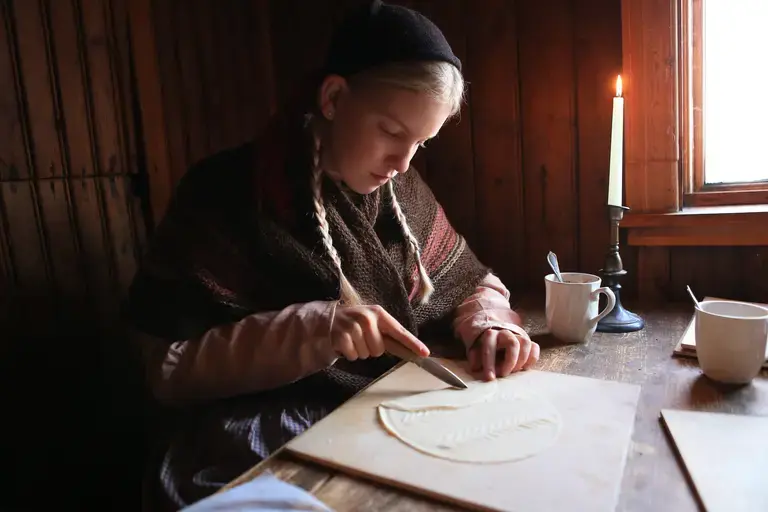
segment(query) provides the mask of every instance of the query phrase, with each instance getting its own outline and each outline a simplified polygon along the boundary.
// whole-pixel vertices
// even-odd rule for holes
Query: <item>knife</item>
[[[440,363],[439,361],[431,357],[423,357],[419,356],[392,338],[385,335],[384,339],[386,351],[391,354],[403,360],[413,363],[442,381],[452,386],[459,388],[466,389],[468,386],[460,377]]]

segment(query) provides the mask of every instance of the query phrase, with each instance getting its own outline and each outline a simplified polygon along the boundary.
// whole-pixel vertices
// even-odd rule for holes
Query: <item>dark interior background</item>
[[[320,62],[331,30],[345,8],[359,0],[1,0],[0,5],[0,311],[2,342],[4,453],[3,500],[9,508],[29,509],[44,503],[78,503],[82,508],[137,510],[141,467],[151,435],[144,427],[152,412],[144,406],[142,382],[119,325],[119,305],[153,225],[150,196],[166,197],[187,167],[197,159],[252,138],[305,74]],[[516,294],[542,294],[546,252],[555,250],[564,270],[599,271],[608,243],[606,212],[611,106],[615,77],[622,69],[621,0],[415,0],[403,2],[435,20],[462,60],[469,85],[468,102],[459,117],[416,160],[455,225]],[[686,283],[700,294],[763,301],[768,294],[768,249],[759,247],[621,247],[626,269],[625,296],[631,299],[684,300]],[[148,164],[145,155],[149,147],[163,151],[167,165]],[[159,95],[148,94],[146,84],[154,84]],[[155,40],[134,37],[150,32]],[[145,127],[143,119],[160,120]]]

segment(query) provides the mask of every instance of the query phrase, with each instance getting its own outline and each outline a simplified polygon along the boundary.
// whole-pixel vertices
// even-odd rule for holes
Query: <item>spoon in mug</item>
[[[555,275],[557,280],[562,283],[563,281],[560,271],[558,262],[557,257],[551,250],[547,256],[547,260]]]
[[[694,302],[697,309],[701,309],[700,304],[696,297],[692,291],[689,285],[687,285],[686,288],[693,301]]]

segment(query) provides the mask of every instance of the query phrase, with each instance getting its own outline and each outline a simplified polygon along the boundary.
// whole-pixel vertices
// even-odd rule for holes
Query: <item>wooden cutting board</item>
[[[760,417],[719,413],[672,410],[662,410],[661,415],[679,453],[696,491],[708,512],[768,512],[768,486],[765,481],[768,476],[768,417]]]
[[[607,512],[615,509],[633,427],[640,386],[540,371],[526,371],[506,378],[517,379],[550,401],[558,410],[562,419],[561,431],[554,445],[533,457],[516,462],[495,464],[478,464],[448,461],[419,452],[387,433],[379,423],[376,408],[382,401],[448,387],[410,362],[380,379],[288,444],[285,448],[301,457],[380,482],[407,489],[446,501],[481,510],[543,511],[557,510]],[[455,362],[442,361],[465,380],[475,380]]]

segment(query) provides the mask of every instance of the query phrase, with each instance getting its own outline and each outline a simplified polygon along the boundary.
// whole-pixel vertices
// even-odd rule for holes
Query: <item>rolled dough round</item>
[[[535,455],[552,445],[558,437],[562,422],[559,414],[552,404],[542,397],[528,390],[517,389],[514,379],[501,379],[488,382],[470,382],[467,390],[445,389],[420,394],[381,403],[378,408],[379,419],[389,433],[413,448],[430,455],[454,461],[477,463],[496,463],[516,461]]]

